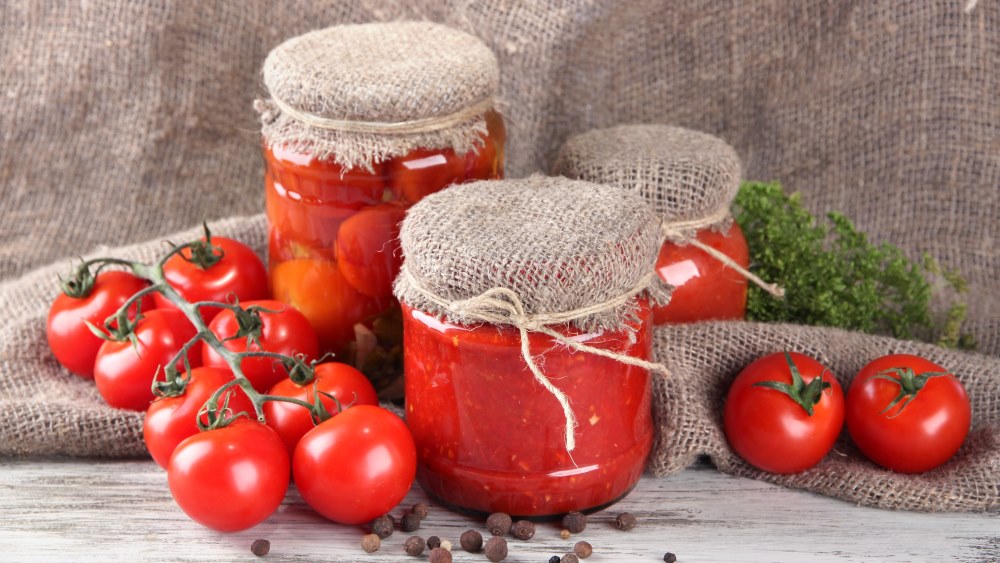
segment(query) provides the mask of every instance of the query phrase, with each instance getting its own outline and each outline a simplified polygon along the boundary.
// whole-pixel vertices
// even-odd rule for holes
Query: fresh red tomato
[[[357,213],[342,224],[336,242],[336,253],[339,267],[343,276],[354,288],[368,296],[390,300],[392,293],[392,284],[401,267],[402,257],[398,238],[400,225],[405,216],[405,208],[398,205],[388,203],[367,208]]]
[[[252,249],[238,241],[222,237],[211,237],[211,245],[222,250],[222,256],[218,262],[204,268],[191,261],[193,251],[189,248],[173,256],[164,264],[163,273],[168,283],[188,302],[209,301],[226,302],[264,299],[268,297],[268,283],[266,270],[262,261]],[[203,319],[208,323],[221,309],[213,307],[200,308]],[[154,297],[158,308],[175,309],[174,305],[157,292]]]
[[[94,364],[98,351],[104,341],[90,331],[85,321],[101,328],[105,320],[112,315],[133,295],[148,286],[147,282],[130,273],[119,271],[106,271],[98,274],[90,291],[85,297],[73,298],[61,292],[51,305],[48,315],[46,331],[49,346],[59,363],[73,373],[88,378],[94,377]],[[154,300],[150,295],[140,299],[141,312],[145,313],[154,309]],[[136,310],[130,309],[129,318],[134,319]]]
[[[293,260],[276,265],[271,272],[272,286],[275,299],[291,305],[303,313],[313,325],[319,338],[322,350],[341,353],[345,346],[354,340],[354,325],[365,321],[386,310],[392,303],[390,299],[376,299],[359,292],[342,276],[336,263],[317,260]]]
[[[295,482],[304,500],[321,515],[336,522],[351,525],[363,523],[386,513],[400,502],[411,488],[416,472],[416,449],[411,433],[403,421],[393,413],[376,406],[360,405],[351,408],[323,422],[303,436],[296,448],[293,458],[293,473]]]
[[[667,283],[674,287],[669,303],[654,308],[654,322],[658,324],[695,322],[705,320],[724,320],[743,319],[746,311],[748,280],[743,275],[727,266],[703,250],[691,244],[678,244],[668,241],[662,245],[655,267],[658,274]],[[744,268],[749,267],[749,251],[743,232],[735,222],[726,232],[718,232],[711,229],[703,229],[695,235],[698,241],[725,254]]]
[[[812,358],[796,352],[770,354],[753,362],[740,372],[730,387],[724,410],[724,428],[730,446],[748,463],[771,473],[786,474],[801,472],[817,464],[832,448],[844,424],[844,400],[840,384],[829,370]]]
[[[134,330],[138,341],[135,347],[131,341],[107,341],[102,344],[95,361],[94,374],[97,389],[108,404],[113,407],[144,412],[155,398],[151,389],[154,377],[196,334],[196,329],[181,311],[156,309],[142,314]],[[200,341],[186,353],[191,368],[201,365]],[[175,366],[182,371],[185,365],[179,359]]]
[[[200,524],[218,531],[231,532],[247,529],[263,521],[277,509],[284,497],[289,483],[290,462],[283,443],[273,429],[254,420],[240,418],[225,427],[198,433],[187,438],[179,444],[170,458],[167,468],[168,484],[175,501],[188,516]]]
[[[321,402],[329,413],[336,415],[338,411],[337,402],[344,408],[360,405],[378,405],[378,398],[375,390],[370,381],[358,370],[344,363],[327,362],[315,366],[315,378],[310,382],[300,386],[289,378],[281,381],[271,388],[267,394],[292,398],[311,403],[314,401],[314,392],[318,390]],[[264,411],[267,423],[279,433],[287,446],[290,456],[293,455],[295,447],[303,435],[315,427],[309,411],[302,406],[288,402],[276,401],[269,401],[264,404]],[[336,402],[322,393],[335,397]]]
[[[228,350],[239,353],[250,351],[264,351],[290,356],[304,355],[306,362],[315,359],[318,353],[317,335],[306,317],[292,306],[274,300],[242,301],[241,306],[245,309],[256,306],[272,312],[260,311],[260,317],[262,324],[259,345],[248,346],[247,338],[228,339],[238,333],[239,325],[233,310],[223,310],[210,323],[209,328],[223,343]],[[263,357],[243,358],[240,366],[244,375],[258,392],[264,392],[287,375],[286,371],[275,359]],[[211,346],[204,346],[202,355],[203,365],[212,367],[229,368],[224,359]]]
[[[905,354],[894,354],[879,358],[866,365],[853,380],[847,395],[847,427],[853,441],[868,458],[885,468],[902,473],[919,473],[935,468],[950,459],[960,448],[970,430],[971,408],[965,389],[955,376],[942,367],[918,356]]]
[[[161,397],[157,399],[149,406],[144,420],[143,431],[146,446],[154,460],[162,467],[166,468],[171,455],[178,444],[188,437],[198,433],[198,413],[214,392],[224,385],[232,381],[234,377],[231,371],[212,367],[202,367],[192,369],[182,395]],[[244,411],[255,418],[256,416],[253,405],[242,389],[237,386],[227,391],[229,411],[234,415]],[[202,423],[209,423],[206,415],[202,415]],[[225,399],[220,400],[220,409]]]
[[[466,160],[464,156],[457,156],[452,149],[416,149],[404,156],[391,160],[388,166],[391,185],[399,198],[409,203],[413,203],[454,183],[466,180]]]

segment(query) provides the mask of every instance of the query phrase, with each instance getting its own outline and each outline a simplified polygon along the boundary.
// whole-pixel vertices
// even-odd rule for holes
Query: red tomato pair
[[[917,356],[897,354],[878,358],[863,368],[854,379],[848,393],[846,416],[848,430],[854,442],[869,459],[890,470],[905,473],[918,473],[934,468],[951,458],[962,444],[968,432],[971,416],[968,397],[958,379],[939,366]],[[750,364],[738,375],[730,388],[724,411],[724,428],[731,447],[746,461],[763,470],[780,474],[798,473],[814,466],[831,450],[845,422],[845,404],[842,389],[833,374],[813,358],[797,353],[778,353],[763,357]]]

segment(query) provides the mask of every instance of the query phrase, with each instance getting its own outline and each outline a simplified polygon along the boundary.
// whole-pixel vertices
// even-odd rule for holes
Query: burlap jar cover
[[[584,331],[616,330],[636,331],[639,297],[665,304],[670,296],[651,268],[659,247],[659,221],[639,197],[618,188],[565,179],[535,176],[524,179],[473,183],[453,187],[428,197],[412,208],[402,226],[400,237],[405,262],[395,284],[395,295],[406,305],[452,322],[467,325],[491,324],[511,326],[520,331],[522,358],[537,382],[555,397],[564,413],[566,450],[575,448],[575,417],[568,397],[554,385],[534,359],[527,346],[528,332],[542,333],[578,353],[596,354],[628,364],[666,372],[661,366],[641,359],[583,344],[552,329],[568,324]]]
[[[451,149],[462,155],[480,146],[487,130],[484,115],[495,106],[500,73],[495,55],[482,41],[462,31],[429,22],[396,22],[337,26],[315,31],[288,40],[271,51],[263,65],[263,78],[271,99],[254,102],[261,118],[263,139],[268,146],[281,146],[322,159],[329,159],[346,168],[363,167],[418,149]]]

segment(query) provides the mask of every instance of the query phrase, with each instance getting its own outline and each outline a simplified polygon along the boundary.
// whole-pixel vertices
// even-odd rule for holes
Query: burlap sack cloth
[[[176,231],[209,219],[258,213],[263,207],[258,123],[250,105],[264,94],[258,72],[268,52],[285,39],[334,24],[411,19],[439,21],[479,36],[497,55],[503,73],[499,91],[508,127],[507,172],[512,178],[548,168],[559,146],[572,134],[622,123],[670,123],[712,133],[732,144],[743,158],[747,178],[780,180],[815,212],[841,210],[876,241],[894,242],[916,257],[925,251],[970,280],[970,329],[984,354],[1000,354],[1000,253],[995,252],[1000,211],[1000,152],[997,147],[1000,2],[834,3],[823,0],[721,3],[703,0],[678,5],[658,1],[555,3],[520,0],[497,3],[436,0],[288,4],[278,9],[269,1],[197,4],[112,0],[58,4],[31,0],[0,4],[0,218],[0,303],[6,311],[0,334],[0,453],[66,453],[99,457],[141,454],[138,415],[107,410],[87,383],[59,370],[44,348],[44,315],[55,290],[54,276],[68,268],[69,258],[98,248],[152,240],[128,251],[149,257],[161,251],[160,239],[182,240]],[[845,343],[860,339],[882,353],[914,346],[960,374],[975,402],[975,425],[996,424],[999,359],[817,329],[709,324],[662,337],[680,349],[667,361],[677,382],[709,373],[726,378],[769,340],[777,349],[793,340],[847,378],[862,359],[840,354]],[[946,504],[924,480],[946,475],[955,465],[925,477],[884,476],[882,490],[843,488],[858,501],[910,507],[898,499],[934,499],[921,508],[976,510],[997,506],[997,460],[989,479],[962,480],[977,495],[956,495]],[[709,430],[687,431],[679,415],[661,446],[676,463],[653,468],[661,473],[683,465]],[[211,225],[263,248],[264,221],[257,217]],[[680,399],[684,413],[712,407]],[[969,445],[997,442],[978,431]],[[837,467],[833,455],[822,467]]]

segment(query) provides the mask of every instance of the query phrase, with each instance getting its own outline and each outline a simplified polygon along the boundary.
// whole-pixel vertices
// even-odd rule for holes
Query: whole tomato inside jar
[[[410,205],[455,183],[502,178],[505,131],[502,116],[493,108],[499,73],[495,56],[479,39],[460,31],[424,21],[337,26],[292,38],[272,50],[264,64],[264,81],[272,98],[257,102],[261,111],[271,286],[275,298],[295,306],[310,320],[319,335],[322,348],[358,365],[381,387],[389,385],[402,366],[401,315],[391,287],[403,261],[398,242],[399,226]]]
[[[431,196],[414,206],[402,225],[401,238],[405,264],[394,288],[403,305],[406,417],[418,449],[418,480],[426,492],[446,505],[475,513],[505,512],[517,516],[544,518],[607,506],[626,495],[642,475],[652,443],[651,370],[663,368],[651,362],[651,304],[668,298],[652,270],[660,240],[659,220],[640,198],[619,188],[559,178],[536,177],[467,184]]]
[[[620,186],[641,195],[663,220],[664,240],[655,267],[656,274],[674,289],[670,301],[654,307],[655,324],[740,319],[745,317],[749,281],[755,283],[773,295],[780,296],[782,291],[749,272],[749,250],[741,228],[732,221],[730,207],[739,189],[742,165],[736,151],[721,139],[705,133],[666,125],[627,125],[585,132],[571,138],[562,146],[554,166],[554,172],[572,178]]]

